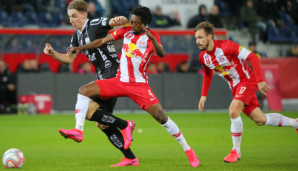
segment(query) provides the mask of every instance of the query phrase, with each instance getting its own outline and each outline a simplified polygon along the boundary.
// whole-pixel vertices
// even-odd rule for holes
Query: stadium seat
[[[55,26],[56,27],[61,25],[64,20],[64,15],[61,13],[54,13],[53,16],[53,22]]]
[[[295,25],[293,20],[290,15],[284,12],[279,12],[280,17],[283,22],[289,27],[294,27]]]
[[[268,38],[269,42],[276,43],[280,43],[286,41],[286,39],[282,37],[277,28],[275,27],[269,26],[268,31]]]
[[[11,15],[11,20],[12,22],[8,25],[11,27],[20,27],[24,25],[24,21],[23,14],[19,11],[13,11]]]
[[[40,13],[39,22],[39,27],[54,27],[55,25],[53,22],[53,18],[50,13],[46,12],[42,12]]]
[[[32,11],[28,11],[27,13],[26,11],[25,17],[26,15],[26,19],[24,25],[38,25],[38,20],[39,22],[36,12]]]
[[[288,42],[292,42],[296,39],[293,37],[295,37],[294,33],[290,27],[282,27],[281,30],[281,35],[287,40],[284,40]]]
[[[8,27],[10,23],[10,18],[7,12],[5,11],[0,11],[0,22],[3,27]]]

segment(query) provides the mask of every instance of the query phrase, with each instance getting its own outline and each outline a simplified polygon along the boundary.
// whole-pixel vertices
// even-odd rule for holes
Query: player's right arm
[[[67,50],[68,50],[67,54],[69,55],[73,52],[75,52],[75,54],[77,54],[82,51],[88,49],[95,49],[104,45],[105,44],[114,40],[111,34],[108,34],[107,36],[101,39],[97,39],[93,41],[92,42],[82,46],[74,47],[68,47]]]
[[[68,65],[72,64],[76,56],[76,53],[64,54],[59,53],[56,51],[54,51],[54,50],[50,44],[46,43],[44,50],[44,53],[51,56],[58,61],[64,64]]]
[[[207,98],[208,90],[209,92],[209,87],[210,87],[213,76],[213,71],[205,65],[203,57],[203,53],[201,53],[199,57],[199,60],[203,67],[203,80],[201,96],[198,107],[200,111],[203,111],[205,108],[205,103]]]

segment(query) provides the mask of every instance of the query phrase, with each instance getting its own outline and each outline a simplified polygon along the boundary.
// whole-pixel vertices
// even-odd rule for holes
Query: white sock
[[[239,152],[240,154],[240,147],[242,135],[243,129],[243,123],[240,116],[239,117],[235,119],[231,119],[232,124],[231,125],[231,132],[233,144],[233,149],[236,149],[238,154]]]
[[[297,120],[290,118],[284,116],[278,113],[267,113],[269,114],[265,114],[267,119],[266,123],[264,124],[266,125],[277,126],[281,127],[279,126],[288,127],[290,126],[294,128],[298,128],[298,124]]]
[[[75,128],[81,130],[82,132],[84,128],[84,124],[87,112],[89,105],[89,100],[91,100],[87,97],[83,95],[79,94],[78,93],[76,106],[75,110],[76,109],[75,119],[76,117],[76,124]]]
[[[168,117],[168,121],[163,125],[161,126],[164,126],[169,133],[180,143],[183,148],[184,151],[190,150],[190,146],[187,143],[183,135],[180,131],[177,125]]]

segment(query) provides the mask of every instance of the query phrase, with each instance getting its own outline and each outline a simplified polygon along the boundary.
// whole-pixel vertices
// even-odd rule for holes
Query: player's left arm
[[[120,26],[121,25],[125,25],[127,22],[128,21],[126,17],[122,16],[120,16],[112,18],[109,22],[109,26],[112,27]]]
[[[158,42],[148,29],[144,26],[146,25],[143,25],[143,28],[146,34],[151,41],[155,50],[156,54],[160,57],[164,57],[165,56],[165,52],[164,49],[160,43],[158,43]]]
[[[244,47],[240,46],[237,44],[231,41],[229,41],[229,47],[232,48],[231,52],[234,53],[237,58],[241,60],[241,59],[250,61],[251,64],[256,76],[256,80],[260,91],[265,95],[267,94],[265,93],[270,91],[270,88],[266,83],[263,78],[263,75],[259,59],[256,55]]]

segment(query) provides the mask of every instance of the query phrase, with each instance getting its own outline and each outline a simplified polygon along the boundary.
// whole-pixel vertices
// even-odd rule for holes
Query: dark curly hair
[[[140,17],[143,24],[145,25],[149,25],[151,23],[152,19],[152,17],[153,11],[151,10],[147,7],[140,5],[138,5],[134,8],[133,9],[131,13],[132,14],[136,16],[139,16]]]

